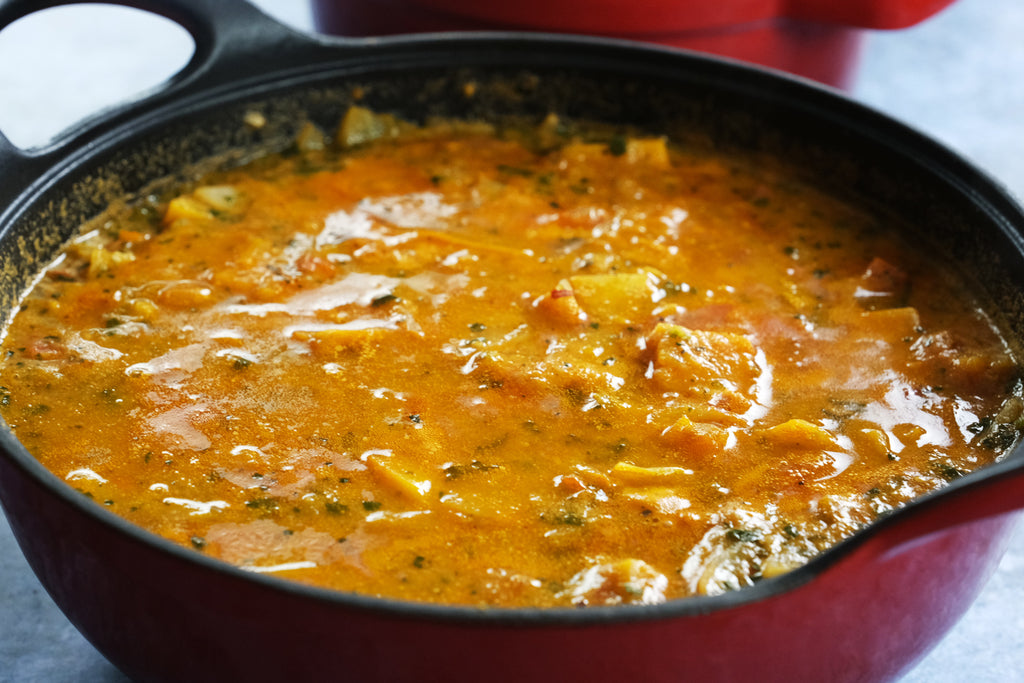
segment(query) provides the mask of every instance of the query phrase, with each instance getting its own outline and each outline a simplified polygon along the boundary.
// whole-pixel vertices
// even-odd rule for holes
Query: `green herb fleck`
[[[625,136],[621,135],[616,135],[609,141],[608,148],[609,153],[615,156],[621,156],[625,154],[627,150],[627,140]]]
[[[583,526],[586,521],[584,516],[573,512],[567,512],[556,518],[556,522],[570,526]]]
[[[746,543],[754,543],[759,541],[762,539],[762,535],[760,531],[754,530],[731,528],[726,533],[726,537],[734,541]]]
[[[398,300],[398,297],[393,294],[389,293],[376,298],[371,301],[371,307],[379,307]]]
[[[526,169],[505,164],[499,164],[497,168],[499,172],[508,175],[513,175],[523,177],[530,177],[533,175],[533,171]]]
[[[574,193],[581,195],[593,193],[593,187],[591,187],[589,178],[584,177],[579,179],[575,184],[571,185],[569,189]]]
[[[991,423],[991,418],[985,417],[977,422],[970,425],[967,428],[968,431],[975,435],[980,434],[986,430]]]
[[[939,462],[933,463],[933,467],[937,474],[948,482],[951,482],[962,477],[965,473],[949,463]]]
[[[334,501],[326,501],[324,506],[326,513],[334,515],[340,515],[348,512],[348,506]]]
[[[1008,423],[998,423],[980,442],[983,447],[995,450],[1004,450],[1012,446],[1017,438],[1017,431],[1013,425]]]

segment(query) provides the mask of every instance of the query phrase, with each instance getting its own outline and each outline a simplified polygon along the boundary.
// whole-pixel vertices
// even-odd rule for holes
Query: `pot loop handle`
[[[318,47],[337,54],[340,40],[306,35],[282,24],[245,0],[103,0],[108,3],[147,11],[174,21],[191,34],[195,47],[192,58],[179,72],[135,102],[127,102],[79,124],[42,149],[27,151],[17,148],[0,130],[0,170],[7,183],[24,187],[4,187],[0,198],[13,197],[29,186],[38,173],[47,167],[49,159],[58,156],[62,148],[83,137],[100,132],[106,123],[115,122],[120,114],[130,108],[135,116],[170,100],[198,92],[236,84],[255,78],[268,71],[299,67]],[[41,10],[59,6],[82,4],[87,0],[0,0],[0,30],[25,16]]]

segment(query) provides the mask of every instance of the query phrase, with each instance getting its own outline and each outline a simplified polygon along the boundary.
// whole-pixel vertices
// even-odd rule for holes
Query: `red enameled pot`
[[[315,24],[321,31],[348,36],[368,36],[430,31],[493,30],[526,30],[589,34],[651,42],[730,57],[794,73],[840,87],[848,85],[854,73],[866,29],[902,29],[922,21],[951,4],[953,0],[711,0],[520,0],[516,2],[481,2],[477,0],[311,0]]]
[[[37,463],[7,430],[0,430],[0,501],[32,569],[73,624],[124,673],[139,681],[322,680],[509,681],[702,680],[869,681],[891,679],[910,668],[964,613],[1000,557],[1017,508],[1024,506],[1024,452],[1018,447],[1010,456],[880,520],[800,569],[734,593],[647,606],[584,609],[510,610],[411,604],[333,592],[242,571],[145,533],[81,496]],[[108,201],[216,155],[242,159],[264,150],[284,149],[307,119],[332,129],[357,92],[365,105],[417,119],[435,115],[497,119],[511,114],[541,117],[547,112],[631,124],[684,139],[694,135],[721,148],[781,154],[818,181],[928,227],[914,237],[956,260],[990,299],[1019,348],[1024,335],[1024,212],[999,186],[957,155],[903,125],[821,87],[751,67],[710,57],[599,39],[495,33],[357,40],[306,36],[283,27],[240,0],[134,0],[124,2],[169,17],[192,32],[197,54],[184,71],[143,101],[103,114],[44,150],[25,152],[0,138],[0,315],[6,318],[22,292],[81,221],[99,212]],[[0,28],[41,7],[59,3],[0,0]],[[259,128],[242,124],[249,112],[261,113],[267,123]]]

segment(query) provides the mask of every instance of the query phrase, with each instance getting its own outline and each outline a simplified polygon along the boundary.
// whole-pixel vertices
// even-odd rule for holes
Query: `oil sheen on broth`
[[[591,131],[551,117],[534,127],[446,123],[415,127],[354,107],[331,138],[307,125],[292,153],[204,178],[167,195],[115,207],[82,230],[36,284],[5,332],[1,413],[29,451],[82,494],[144,528],[242,568],[348,591],[417,601],[496,606],[537,606],[648,603],[737,589],[796,567],[896,507],[1000,456],[1015,442],[1021,409],[1017,367],[998,331],[956,278],[900,239],[891,220],[821,194],[777,167],[678,147],[661,139]]]

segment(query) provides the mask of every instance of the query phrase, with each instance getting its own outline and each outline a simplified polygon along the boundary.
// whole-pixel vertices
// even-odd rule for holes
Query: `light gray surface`
[[[1024,4],[1018,0],[960,0],[954,6],[918,27],[898,32],[871,35],[853,91],[854,96],[938,138],[996,177],[1020,198],[1024,195]],[[0,129],[23,147],[38,144],[77,119],[157,83],[187,60],[191,42],[178,27],[139,26],[153,19],[119,13],[82,19],[67,9],[43,12],[0,33]],[[36,581],[16,545],[5,522],[0,517],[0,683],[112,683],[126,680],[69,625]],[[976,681],[982,683],[1024,682],[1024,530],[1019,530],[992,581],[959,625],[904,679],[904,683]],[[310,27],[309,10],[301,0],[258,0],[257,4],[295,26]]]

